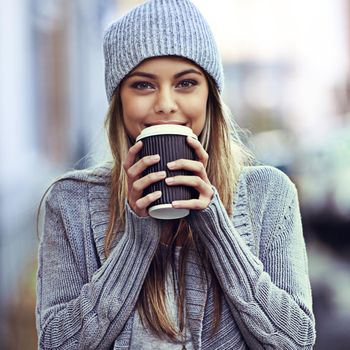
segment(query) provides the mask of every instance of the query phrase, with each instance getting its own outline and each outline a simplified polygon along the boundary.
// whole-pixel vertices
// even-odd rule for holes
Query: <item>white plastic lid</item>
[[[173,208],[171,204],[159,204],[161,205],[156,205],[149,208],[148,213],[153,218],[166,220],[169,219],[177,219],[182,218],[188,215],[190,211],[188,210],[190,209],[183,209]]]
[[[186,126],[179,125],[173,124],[164,124],[160,125],[156,125],[148,127],[142,130],[142,132],[137,136],[136,141],[136,142],[144,138],[157,135],[171,134],[172,135],[179,135],[190,136],[195,139],[198,139],[196,135],[193,133],[192,129]]]

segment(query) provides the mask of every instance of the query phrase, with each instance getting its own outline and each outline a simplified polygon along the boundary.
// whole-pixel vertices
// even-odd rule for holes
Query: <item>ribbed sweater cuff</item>
[[[102,304],[108,307],[107,314],[110,320],[114,319],[119,311],[124,311],[127,315],[132,311],[128,308],[124,310],[120,310],[121,306],[128,300],[136,300],[141,288],[150,264],[159,242],[160,232],[159,223],[154,219],[150,217],[138,217],[132,210],[126,202],[126,224],[125,231],[121,239],[106,261],[95,275],[93,279],[103,281],[103,290],[99,298],[109,301]],[[118,315],[123,322],[125,322],[123,315]]]
[[[263,267],[261,261],[252,253],[247,245],[239,235],[220,200],[217,190],[213,187],[214,191],[214,195],[209,205],[206,209],[198,211],[191,211],[190,220],[191,226],[198,235],[208,250],[214,270],[221,281],[224,288],[229,292],[234,289],[236,295],[240,295],[245,300],[252,300],[252,287],[258,279]],[[246,285],[243,288],[242,284]]]

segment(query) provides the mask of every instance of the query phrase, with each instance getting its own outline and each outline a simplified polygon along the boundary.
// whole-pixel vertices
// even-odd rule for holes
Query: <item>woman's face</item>
[[[120,90],[124,122],[128,135],[135,139],[140,133],[145,128],[152,125],[167,124],[176,124],[189,126],[198,137],[204,127],[206,116],[206,108],[208,96],[208,84],[207,79],[202,70],[197,66],[188,60],[182,58],[168,57],[156,57],[144,61],[125,77],[121,85]]]

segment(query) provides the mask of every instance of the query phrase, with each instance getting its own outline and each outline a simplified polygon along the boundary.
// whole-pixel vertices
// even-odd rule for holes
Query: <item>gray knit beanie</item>
[[[151,57],[171,55],[180,56],[191,60],[197,64],[213,78],[219,90],[222,91],[223,85],[223,70],[220,56],[212,33],[206,21],[196,7],[188,0],[150,0],[132,10],[124,16],[110,25],[106,30],[104,37],[105,77],[106,94],[109,102],[111,101],[114,91],[125,76],[144,60]]]

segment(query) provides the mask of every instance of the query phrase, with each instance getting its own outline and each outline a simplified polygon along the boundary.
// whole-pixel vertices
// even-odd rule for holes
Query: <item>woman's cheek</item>
[[[141,102],[136,101],[132,101],[134,102],[129,103],[125,109],[124,111],[124,115],[126,118],[131,120],[135,122],[142,121],[147,115],[147,109],[145,104]]]
[[[193,132],[198,136],[200,134],[204,127],[206,118],[206,109],[201,107],[195,106],[193,106],[193,108],[189,110],[187,114],[189,119],[190,119]]]

